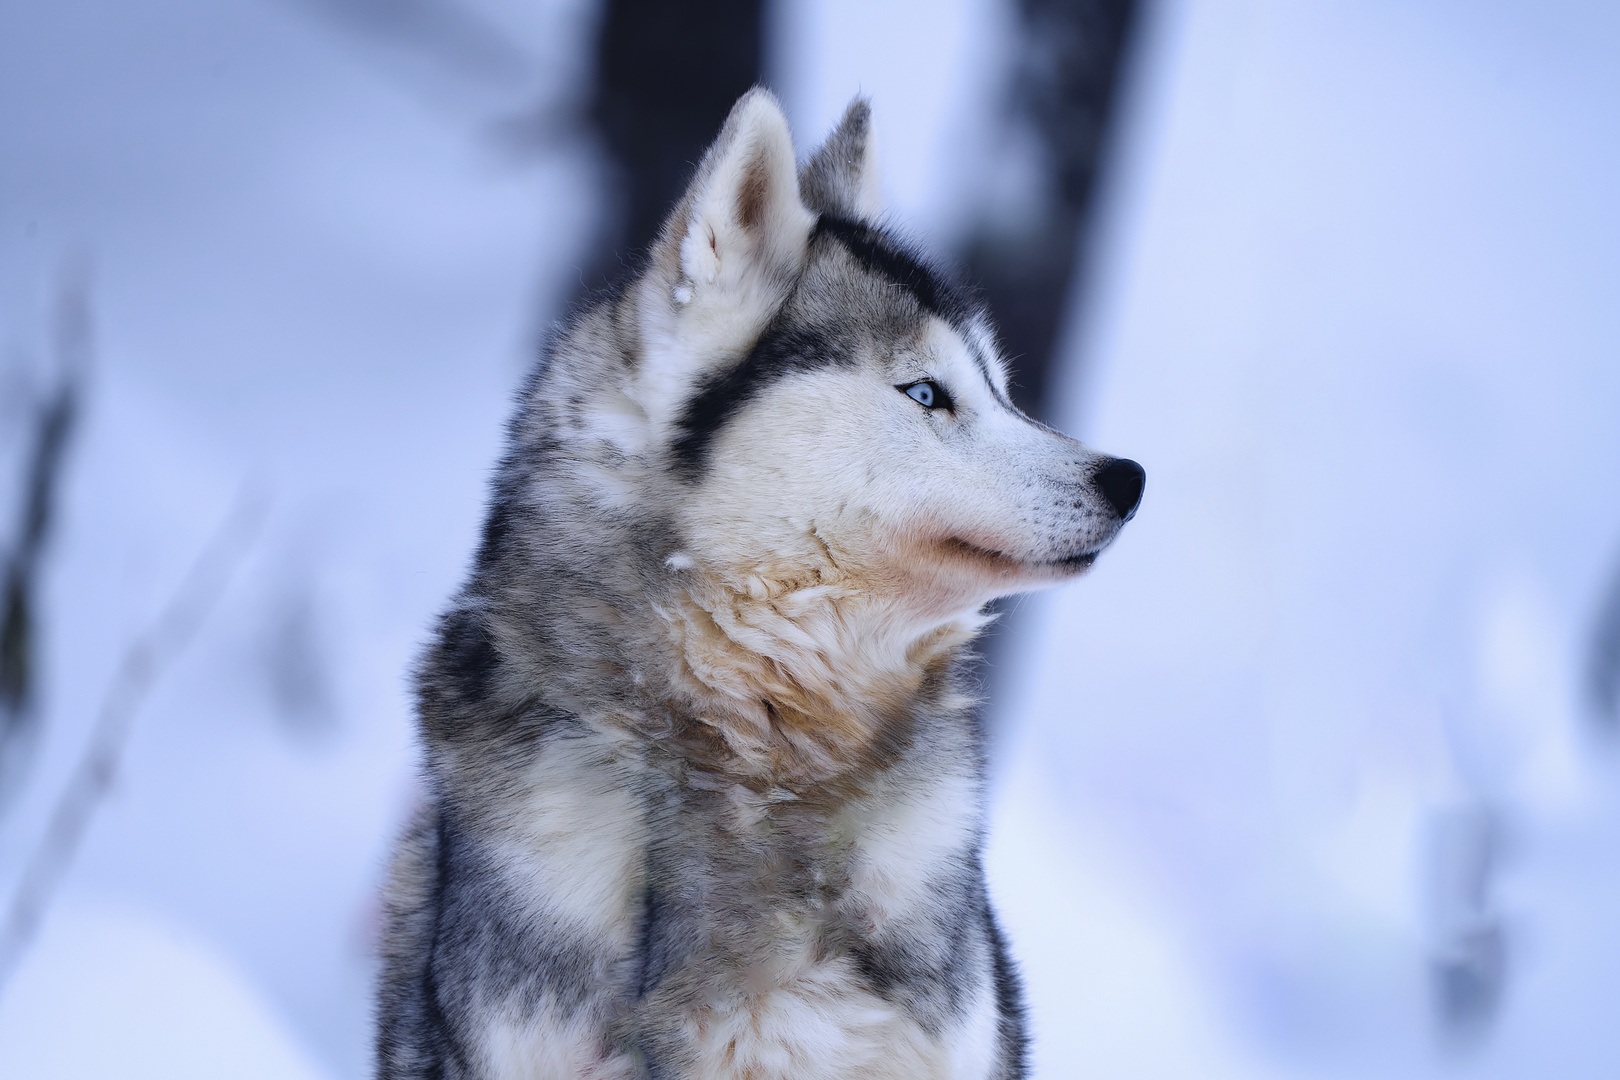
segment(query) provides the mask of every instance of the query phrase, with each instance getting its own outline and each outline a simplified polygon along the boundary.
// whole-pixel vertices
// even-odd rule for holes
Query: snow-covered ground
[[[1585,712],[1578,681],[1597,604],[1620,553],[1620,21],[1605,4],[1211,0],[1161,4],[1150,20],[1088,296],[1077,298],[1065,388],[1068,429],[1149,469],[1144,509],[1089,579],[1026,607],[1002,689],[991,878],[1029,976],[1041,1077],[1612,1076],[1620,1069],[1620,1031],[1607,1017],[1620,986],[1620,774]],[[0,1000],[0,1076],[365,1076],[373,898],[388,840],[412,800],[407,665],[469,554],[510,388],[585,260],[597,210],[590,149],[567,138],[518,153],[496,125],[579,81],[591,4],[479,0],[437,52],[365,25],[367,5],[307,0],[32,0],[0,7],[0,359],[43,369],[53,282],[77,252],[89,255],[97,355],[45,596],[47,735],[28,787],[0,819],[0,884],[8,894],[129,642],[151,621],[245,485],[269,493],[269,523],[197,643],[166,671],[138,717],[120,777],[24,965]],[[986,0],[907,6],[818,0],[779,8],[775,67],[796,123],[819,129],[857,87],[874,94],[898,218],[936,236],[952,231],[978,189],[1003,12]],[[1501,993],[1494,1011],[1436,994],[1447,956],[1490,966],[1500,941]]]

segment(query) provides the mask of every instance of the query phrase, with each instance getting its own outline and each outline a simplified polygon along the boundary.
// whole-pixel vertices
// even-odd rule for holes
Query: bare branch
[[[149,629],[128,648],[105,696],[98,719],[77,767],[61,795],[46,832],[26,864],[0,934],[0,993],[8,982],[34,934],[51,897],[68,868],[96,808],[112,787],[134,716],[157,678],[192,642],[257,539],[265,518],[266,501],[261,495],[245,492],[190,568],[177,591]]]
[[[88,275],[82,262],[69,266],[59,286],[53,345],[56,384],[47,399],[39,406],[33,419],[34,435],[32,453],[26,474],[15,539],[0,577],[0,804],[21,786],[21,778],[37,734],[37,605],[41,568],[62,483],[63,465],[80,405],[91,355],[92,330],[88,294]]]

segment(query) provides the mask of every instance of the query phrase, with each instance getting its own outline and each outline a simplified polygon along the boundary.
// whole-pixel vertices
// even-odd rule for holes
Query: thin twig
[[[177,591],[149,629],[131,644],[110,684],[84,753],[59,799],[46,832],[26,864],[0,934],[0,993],[9,981],[39,925],[47,905],[66,872],[95,810],[112,787],[134,716],[157,678],[192,642],[256,540],[265,518],[266,500],[259,494],[244,493],[189,569]]]
[[[10,795],[19,790],[39,727],[35,669],[38,663],[36,605],[44,557],[63,481],[64,462],[79,409],[91,355],[91,327],[87,266],[81,258],[64,269],[58,295],[54,341],[56,387],[36,409],[34,447],[26,475],[16,538],[0,573],[0,809]]]

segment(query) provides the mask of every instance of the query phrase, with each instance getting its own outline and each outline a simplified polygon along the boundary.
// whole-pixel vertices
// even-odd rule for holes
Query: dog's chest
[[[953,1013],[920,1012],[875,969],[872,958],[885,952],[918,958],[939,952],[953,916],[941,903],[975,839],[977,820],[973,786],[934,776],[928,783],[897,785],[831,810],[769,795],[731,791],[726,813],[717,819],[712,859],[685,867],[692,885],[703,875],[711,902],[689,929],[707,948],[687,957],[688,970],[662,973],[668,993],[653,1009],[670,1013],[686,1034],[684,1049],[694,1077],[704,1080],[959,1077],[986,1075],[994,1047],[994,1006],[988,978],[965,978]]]
[[[691,823],[673,838],[676,878],[684,871],[701,876],[701,893],[716,900],[715,918],[746,922],[749,912],[770,914],[751,930],[769,940],[792,940],[801,934],[829,934],[842,927],[865,936],[882,936],[926,914],[941,882],[975,846],[978,824],[977,791],[972,776],[945,773],[925,778],[896,778],[874,790],[843,800],[798,799],[783,792],[732,786],[699,806]]]
[[[691,1080],[883,1080],[984,1077],[992,1070],[997,1020],[987,958],[956,971],[951,1009],[918,1006],[918,993],[895,991],[887,961],[874,970],[873,957],[927,958],[962,945],[946,941],[964,917],[947,903],[977,840],[977,782],[965,769],[932,769],[916,780],[893,779],[858,797],[836,801],[792,798],[783,792],[720,783],[702,788],[658,786],[644,774],[609,775],[586,740],[557,748],[509,838],[501,860],[530,899],[526,920],[559,941],[594,942],[625,974],[618,1022],[642,1034],[608,1052],[586,1015],[556,1011],[557,997],[543,995],[539,1012],[514,1000],[484,1040],[493,1076],[636,1076],[638,1056],[660,1061],[659,1074]]]
[[[693,1080],[905,1080],[984,1077],[989,1061],[995,1032],[987,994],[981,1003],[979,1031],[927,1031],[918,1019],[864,985],[848,956],[766,972],[753,971],[750,985],[718,996],[677,1018],[686,1035],[684,1053],[674,1053],[682,1075]]]

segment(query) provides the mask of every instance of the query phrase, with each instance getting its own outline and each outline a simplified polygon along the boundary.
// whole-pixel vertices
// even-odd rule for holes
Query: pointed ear
[[[869,99],[857,95],[850,103],[839,125],[806,165],[799,179],[805,202],[814,210],[847,218],[868,219],[877,217],[883,210],[879,187]]]
[[[775,307],[803,264],[814,217],[800,200],[793,144],[781,106],[770,92],[757,88],[744,95],[732,109],[715,143],[706,152],[692,183],[664,227],[653,250],[648,276],[685,315],[720,308],[740,317],[762,304]]]

